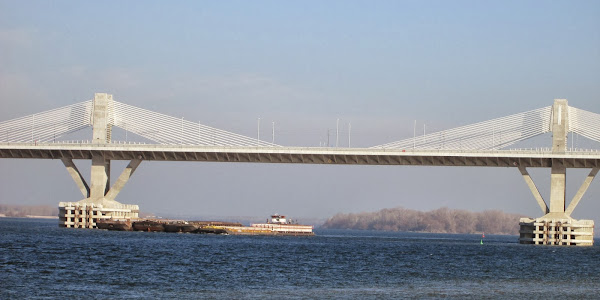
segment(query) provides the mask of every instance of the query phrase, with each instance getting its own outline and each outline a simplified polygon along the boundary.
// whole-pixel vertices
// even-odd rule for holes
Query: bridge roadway
[[[600,150],[568,151],[562,154],[552,153],[551,149],[535,150],[481,150],[477,151],[459,150],[430,150],[358,148],[286,147],[248,147],[139,144],[124,144],[118,143],[102,144],[80,143],[0,143],[0,158],[59,159],[63,158],[78,159],[90,159],[94,156],[102,156],[110,160],[128,160],[139,159],[147,161],[179,161],[224,162],[277,163],[361,165],[397,165],[420,166],[469,166],[492,167],[549,167],[560,165],[569,168],[600,168]]]

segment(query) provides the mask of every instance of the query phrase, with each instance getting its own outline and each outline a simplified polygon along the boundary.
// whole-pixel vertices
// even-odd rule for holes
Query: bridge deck
[[[600,167],[600,150],[584,151],[569,151],[563,154],[555,154],[548,150],[487,150],[483,151],[451,150],[410,150],[359,148],[256,147],[206,146],[174,145],[124,144],[52,143],[38,144],[28,143],[0,143],[0,158],[59,159],[63,158],[80,159],[90,159],[97,154],[111,160],[123,160],[140,159],[150,161],[179,161],[224,162],[278,163],[319,164],[372,165],[456,166],[507,167],[550,167],[554,164],[561,164],[568,168],[587,168]]]

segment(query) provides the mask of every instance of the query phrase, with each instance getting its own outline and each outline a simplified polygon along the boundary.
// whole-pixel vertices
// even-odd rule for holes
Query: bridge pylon
[[[519,166],[519,170],[532,192],[542,211],[545,215],[538,218],[520,218],[520,234],[519,243],[525,244],[567,245],[588,246],[593,245],[593,234],[594,224],[593,220],[576,220],[572,218],[571,214],[587,190],[599,170],[596,166],[587,177],[575,196],[571,201],[568,208],[565,208],[566,188],[566,167],[562,159],[553,158],[551,166],[550,199],[549,207],[539,192],[525,167]],[[567,135],[569,131],[569,107],[566,99],[555,99],[552,109],[550,128],[552,135],[552,154],[564,154],[567,150]]]
[[[67,170],[79,188],[85,198],[77,202],[59,202],[59,226],[64,227],[87,228],[96,228],[96,221],[102,219],[122,219],[129,220],[139,218],[139,205],[120,204],[115,199],[141,162],[141,157],[132,160],[111,188],[110,183],[110,175],[111,161],[101,151],[92,155],[91,173],[89,186],[79,171],[71,158],[64,157],[61,159]],[[114,124],[113,105],[112,95],[104,93],[96,93],[93,101],[91,119],[93,135],[92,144],[110,144],[111,140],[112,125]]]

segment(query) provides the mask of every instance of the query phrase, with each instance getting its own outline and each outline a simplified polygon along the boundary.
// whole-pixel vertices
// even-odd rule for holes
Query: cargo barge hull
[[[99,229],[127,231],[166,232],[206,234],[252,235],[287,236],[313,236],[313,226],[296,224],[286,221],[285,216],[273,215],[271,221],[267,220],[267,223],[253,224],[250,226],[244,226],[240,223],[215,221],[185,221],[179,220],[145,219],[127,220],[109,219],[99,220],[97,225]]]

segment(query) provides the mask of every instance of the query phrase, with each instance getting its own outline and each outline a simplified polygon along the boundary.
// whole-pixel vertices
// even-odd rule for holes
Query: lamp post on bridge
[[[348,126],[348,148],[352,147],[351,146],[351,124],[349,121]]]
[[[336,122],[336,149],[339,145],[339,117]]]
[[[416,126],[417,122],[415,119],[414,123],[413,134],[413,150],[415,150],[416,146]]]

